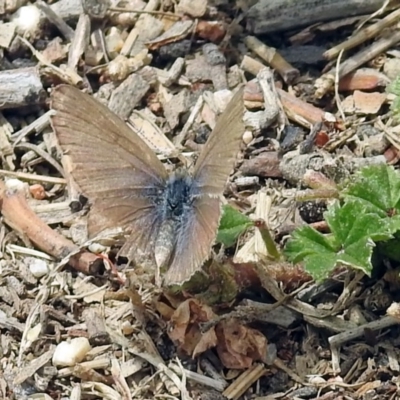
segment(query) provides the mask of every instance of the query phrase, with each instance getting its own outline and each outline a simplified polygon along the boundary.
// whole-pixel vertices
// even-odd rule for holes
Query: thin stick
[[[42,182],[46,183],[61,184],[65,185],[66,183],[66,179],[57,177],[38,175],[28,173],[20,172],[14,172],[6,170],[0,170],[0,176],[10,177],[19,179],[23,180],[32,181]]]
[[[112,12],[119,12],[123,13],[124,12],[140,14],[144,14],[157,15],[169,17],[176,19],[180,19],[184,17],[183,16],[178,14],[176,14],[160,11],[153,11],[139,10],[127,9],[120,7],[110,7],[108,10]]]
[[[94,273],[103,263],[102,258],[94,254],[85,251],[81,251],[79,247],[62,235],[52,229],[42,220],[38,217],[28,204],[23,193],[8,189],[5,183],[0,180],[0,196],[1,212],[5,222],[22,236],[26,237],[37,246],[36,247],[48,254],[58,259],[68,256],[68,261],[71,266],[76,269],[87,274]]]
[[[373,38],[382,32],[386,28],[392,25],[398,21],[400,17],[400,8],[399,8],[378,22],[360,31],[353,36],[338,45],[333,47],[324,53],[323,55],[325,59],[330,60],[334,59],[340,52],[342,50],[348,50],[353,48],[363,43],[368,40]]]
[[[63,169],[60,164],[53,159],[50,155],[39,147],[34,145],[30,143],[22,143],[18,145],[17,144],[16,148],[21,148],[31,150],[35,152],[41,157],[45,160],[51,165],[65,178],[65,173]]]

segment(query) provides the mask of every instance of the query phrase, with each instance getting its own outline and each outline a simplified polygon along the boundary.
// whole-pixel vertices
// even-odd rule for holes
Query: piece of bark
[[[325,47],[318,45],[314,45],[309,44],[305,45],[293,45],[280,50],[280,54],[284,57],[287,62],[292,63],[297,66],[301,65],[302,66],[316,65],[321,64],[325,65],[326,61],[323,56],[323,52],[325,51]]]
[[[226,58],[219,49],[218,46],[212,43],[208,43],[203,46],[203,53],[209,66],[210,77],[213,83],[214,87],[216,91],[221,90],[227,89],[228,87],[226,72]]]
[[[275,86],[274,80],[273,73],[272,69],[265,67],[257,74],[257,80],[259,84],[262,91],[263,95],[265,114],[269,122],[269,126],[276,122],[278,127],[278,133],[277,137],[279,138],[281,133],[285,126],[289,122],[284,111],[280,97]]]
[[[187,89],[183,89],[177,94],[173,96],[170,100],[165,102],[163,100],[164,114],[170,128],[173,129],[178,126],[179,122],[180,115],[188,111],[190,104],[190,93]]]
[[[315,124],[327,120],[337,120],[331,113],[325,112],[319,108],[300,99],[290,94],[283,90],[278,88],[277,91],[287,116],[291,120],[307,128],[309,128]]]
[[[133,73],[116,89],[113,91],[108,107],[116,114],[123,119],[127,119],[132,112],[140,103],[147,92],[150,88],[150,86],[140,75]]]
[[[86,50],[89,44],[90,38],[90,30],[91,26],[89,17],[83,13],[79,18],[73,38],[71,44],[68,56],[68,66],[72,69],[76,69],[77,66],[82,55]]]
[[[181,20],[183,21],[178,21],[165,32],[156,38],[152,40],[147,42],[146,45],[150,50],[156,50],[162,46],[168,44],[176,42],[181,40],[185,38],[191,33],[194,23],[194,21],[190,20]]]
[[[29,204],[32,209],[35,213],[42,221],[48,225],[61,224],[61,223],[67,226],[71,225],[81,214],[79,214],[72,212],[69,201],[51,203],[47,203],[34,201],[30,201]]]
[[[86,14],[91,18],[98,20],[103,20],[105,17],[109,7],[110,7],[111,3],[110,1],[106,0],[82,0],[82,6],[84,10],[85,14]]]
[[[367,115],[369,114],[376,115],[379,111],[386,99],[386,93],[372,92],[372,93],[355,90],[353,94],[349,96],[342,101],[342,108],[344,113],[350,115]]]
[[[379,87],[384,87],[390,83],[390,79],[386,75],[379,71],[375,69],[371,68],[359,68],[353,73],[347,75],[342,78],[339,83],[339,91],[369,90],[375,89]],[[398,63],[398,61],[395,62]]]
[[[38,370],[46,365],[51,360],[54,353],[56,346],[52,344],[49,349],[38,357],[32,359],[29,363],[19,370],[13,381],[14,385],[20,385],[27,380],[33,376]]]
[[[317,1],[313,0],[260,0],[248,10],[247,17],[247,29],[256,34],[261,34],[282,31],[291,30],[321,22],[359,15],[368,14],[375,12],[382,7],[382,0],[321,0]]]
[[[0,71],[0,109],[5,109],[21,107],[27,105],[40,104],[44,102],[46,98],[46,93],[43,88],[38,69],[34,67],[30,67],[28,68],[24,68],[4,71]]]
[[[281,178],[282,174],[280,170],[280,161],[277,152],[266,152],[248,160],[244,160],[243,164],[241,165],[240,170],[244,175],[249,176],[254,176],[274,178]]]
[[[226,36],[227,30],[226,24],[222,21],[213,21],[199,20],[195,28],[196,30],[196,34],[201,38],[213,43],[220,43],[224,38]]]
[[[194,18],[199,18],[203,16],[206,12],[208,4],[207,0],[195,0],[197,1],[189,0],[181,0],[178,5],[177,8],[178,13],[182,14],[186,14],[189,15]]]
[[[55,12],[51,7],[42,1],[36,1],[36,5],[42,12],[45,15],[49,22],[56,26],[60,32],[64,37],[68,41],[72,41],[74,36],[74,32],[72,28],[64,21],[60,15]]]
[[[104,318],[103,319],[98,312],[92,308],[88,308],[83,311],[82,317],[84,318],[86,325],[89,337],[89,341],[92,346],[101,346],[105,345],[110,344],[111,340],[109,335],[106,329]]]
[[[8,49],[15,35],[16,27],[14,23],[10,22],[6,23],[1,23],[0,26],[0,47],[7,49]]]
[[[68,51],[67,46],[62,43],[62,41],[61,37],[56,36],[53,40],[50,41],[46,47],[47,48],[42,51],[42,54],[44,58],[50,64],[56,64],[65,60],[65,57]]]
[[[237,313],[241,312],[244,320],[253,322],[254,321],[272,324],[282,327],[284,329],[289,329],[302,320],[301,315],[295,311],[285,307],[286,306],[279,306],[271,309],[270,304],[265,304],[261,303],[247,299],[240,304],[236,310]]]
[[[203,55],[198,55],[193,59],[186,61],[186,68],[185,75],[191,83],[202,82],[206,82],[211,80],[210,73],[210,66],[206,59]]]
[[[53,11],[61,18],[65,20],[77,19],[84,12],[81,0],[60,0],[50,6]]]

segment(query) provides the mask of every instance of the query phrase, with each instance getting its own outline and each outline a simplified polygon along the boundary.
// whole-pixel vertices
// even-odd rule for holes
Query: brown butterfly
[[[166,285],[181,284],[189,279],[199,269],[208,257],[217,233],[221,212],[221,196],[239,150],[244,127],[243,118],[243,87],[238,90],[219,119],[196,163],[193,174],[181,169],[169,175],[154,152],[121,119],[92,97],[71,86],[61,85],[53,90],[51,106],[56,112],[52,119],[52,125],[62,148],[72,159],[75,166],[71,174],[91,203],[88,224],[89,237],[93,237],[107,228],[122,227],[128,236],[120,254],[132,260],[139,254],[147,255],[160,267],[169,267],[163,279]]]

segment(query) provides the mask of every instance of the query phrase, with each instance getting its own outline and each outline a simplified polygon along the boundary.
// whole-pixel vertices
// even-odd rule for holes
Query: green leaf
[[[324,235],[307,226],[295,231],[286,246],[285,253],[290,260],[294,262],[303,261],[306,271],[312,275],[315,280],[326,278],[336,265],[341,264],[360,269],[369,276],[372,269],[371,258],[373,249],[375,245],[374,241],[387,240],[392,237],[390,219],[381,217],[375,213],[368,212],[370,208],[358,201],[352,201],[341,206],[339,202],[335,202],[324,215],[327,223],[331,230],[331,235]]]
[[[241,213],[229,205],[225,205],[223,208],[223,212],[218,231],[217,238],[217,242],[221,243],[228,247],[232,246],[236,241],[239,236],[243,233],[250,227],[254,225],[252,221],[245,215]]]
[[[305,259],[307,257],[314,254],[320,254],[318,255],[335,253],[340,248],[335,248],[325,235],[322,234],[309,226],[305,226],[295,230],[292,235],[292,237],[287,243],[285,249],[285,254],[289,259],[295,263]]]
[[[387,216],[393,209],[400,210],[400,175],[393,167],[381,164],[366,167],[361,170],[355,180],[344,193],[345,200],[351,199],[360,201],[373,212],[375,212],[382,216]]]
[[[307,271],[314,279],[315,281],[319,282],[327,277],[327,271],[331,271],[337,263],[337,258],[336,254],[332,252],[333,253],[327,253],[322,255],[314,254],[310,255],[304,259],[304,264]]]
[[[357,200],[348,202],[341,207],[339,202],[335,202],[324,215],[326,221],[332,233],[340,245],[345,248],[365,238],[370,238],[376,241],[389,240],[392,236],[392,230],[396,225],[391,223],[389,218],[381,218],[378,214],[370,212],[369,207]]]

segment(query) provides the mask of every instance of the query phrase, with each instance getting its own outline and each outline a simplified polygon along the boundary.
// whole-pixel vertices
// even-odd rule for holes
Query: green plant
[[[400,175],[393,167],[382,165],[376,165],[363,168],[340,194],[340,200],[335,200],[328,208],[324,216],[330,230],[330,234],[322,234],[309,226],[301,227],[295,231],[285,247],[285,254],[290,261],[297,262],[303,262],[306,270],[317,280],[325,279],[337,265],[344,265],[361,270],[369,276],[372,270],[372,254],[377,242],[385,243],[381,248],[386,256],[393,256],[400,243]]]
[[[266,245],[267,251],[270,258],[277,260],[282,256],[276,246],[275,242],[265,221],[259,220],[254,221],[229,205],[223,206],[223,211],[219,227],[216,241],[227,247],[231,247],[244,232],[251,227],[255,226],[259,230]]]
[[[248,228],[254,225],[251,219],[234,208],[228,205],[224,205],[221,220],[219,226],[218,233],[216,241],[228,247],[232,246],[236,241],[241,234],[245,232]]]

